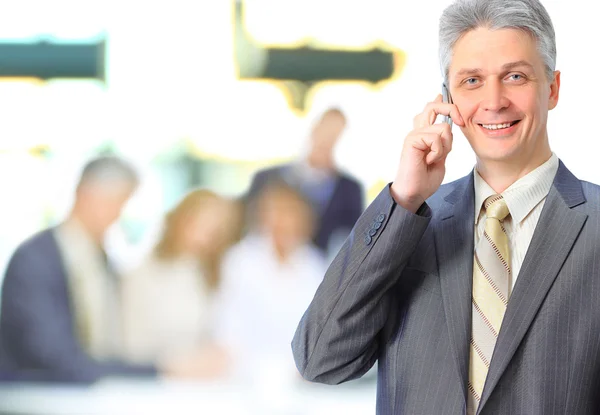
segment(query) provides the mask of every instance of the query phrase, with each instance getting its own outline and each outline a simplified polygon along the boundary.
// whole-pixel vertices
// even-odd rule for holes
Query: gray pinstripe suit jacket
[[[301,321],[292,343],[295,361],[305,379],[334,385],[361,376],[378,360],[377,413],[418,415],[462,414],[466,412],[473,256],[474,200],[473,180],[471,175],[441,187],[415,215],[395,204],[386,187],[358,220],[351,235],[330,267],[312,302]],[[508,305],[492,360],[478,414],[600,414],[600,187],[577,179],[561,162]]]

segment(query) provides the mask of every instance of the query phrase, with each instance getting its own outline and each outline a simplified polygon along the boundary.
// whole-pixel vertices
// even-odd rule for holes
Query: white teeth
[[[503,124],[482,124],[483,127],[490,130],[494,130],[498,129],[509,128],[511,125],[511,123],[505,123]]]

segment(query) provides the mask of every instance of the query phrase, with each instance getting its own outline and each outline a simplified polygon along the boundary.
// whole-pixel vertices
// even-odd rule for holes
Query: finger
[[[430,149],[425,158],[426,164],[430,165],[435,163],[441,160],[446,156],[447,152],[444,147],[443,142],[440,135],[428,135],[423,137],[424,140],[430,140],[429,145]]]
[[[440,134],[433,132],[421,132],[410,137],[407,144],[421,153],[424,161],[428,165],[436,162],[444,158],[447,154],[449,150],[445,147],[444,142]]]
[[[452,119],[453,122],[460,126],[465,126],[465,123],[460,112],[455,104],[448,104],[451,106],[449,115]]]
[[[450,124],[444,123],[439,124],[435,124],[427,127],[421,130],[421,132],[429,133],[433,133],[438,135],[442,138],[444,146],[447,152],[451,151],[453,144],[453,136]]]
[[[434,102],[440,102],[451,106],[450,109],[450,114],[444,114],[442,115],[450,116],[455,123],[460,126],[464,126],[465,124],[461,114],[460,113],[457,106],[453,103],[449,104],[448,103],[444,103],[442,94],[438,94],[438,96]]]
[[[447,153],[441,160],[439,160],[436,162],[435,163],[439,165],[444,165],[446,164],[446,160],[448,155]]]
[[[415,117],[413,123],[415,129],[423,128],[432,125],[434,125],[438,115],[443,115],[450,116],[455,123],[460,126],[464,126],[464,121],[455,104],[439,102],[439,95],[434,102],[427,104],[423,112]]]
[[[413,148],[426,153],[430,151],[432,143],[439,135],[439,134],[431,132],[425,132],[421,131],[408,136],[405,144]]]
[[[464,122],[455,104],[434,102],[427,105],[425,112],[425,116],[421,120],[427,122],[427,124],[421,126],[431,125],[435,124],[436,120],[439,115],[450,116],[455,123],[460,126],[464,126]]]

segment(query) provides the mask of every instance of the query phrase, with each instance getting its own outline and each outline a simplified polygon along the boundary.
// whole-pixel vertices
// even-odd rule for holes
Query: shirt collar
[[[512,218],[515,223],[519,223],[526,218],[535,207],[547,196],[558,169],[559,163],[558,157],[553,152],[551,157],[543,164],[514,183],[501,194],[506,202]],[[485,181],[475,168],[474,173],[475,201],[475,224],[477,224],[480,216],[482,207],[485,200],[496,193]]]

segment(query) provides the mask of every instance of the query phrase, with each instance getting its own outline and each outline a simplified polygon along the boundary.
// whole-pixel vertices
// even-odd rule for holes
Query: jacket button
[[[369,230],[368,235],[372,237],[376,235],[377,231],[377,230],[372,228],[372,229]]]
[[[364,241],[366,245],[370,245],[372,241],[372,240],[371,236],[367,235],[366,235],[364,239]]]
[[[383,223],[375,221],[372,226],[373,229],[377,230],[381,228],[382,224]]]
[[[380,214],[376,219],[377,222],[382,223],[385,219],[386,218],[385,214]]]

